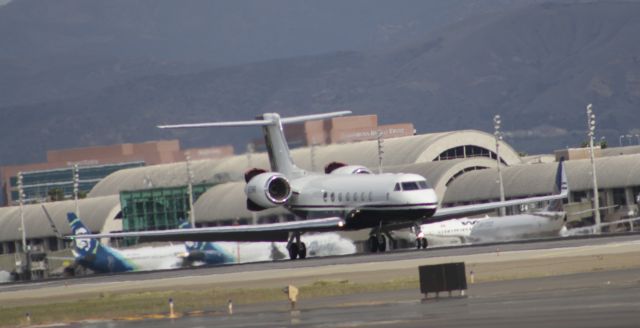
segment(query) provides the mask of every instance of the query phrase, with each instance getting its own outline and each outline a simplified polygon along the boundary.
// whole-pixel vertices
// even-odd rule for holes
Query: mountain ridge
[[[538,4],[478,16],[429,32],[421,41],[376,51],[346,51],[271,60],[191,72],[147,74],[91,91],[77,97],[44,102],[34,105],[2,107],[8,118],[0,123],[5,138],[32,140],[22,146],[6,143],[0,146],[1,158],[32,162],[45,149],[175,138],[179,138],[187,148],[232,143],[240,150],[252,138],[258,136],[256,129],[180,131],[159,131],[154,125],[166,123],[247,119],[263,112],[277,112],[288,115],[350,109],[357,114],[378,114],[381,123],[413,122],[420,133],[473,128],[492,132],[493,114],[502,114],[504,131],[559,131],[552,136],[532,138],[520,137],[506,140],[519,150],[532,153],[579,145],[586,137],[585,106],[593,102],[598,122],[597,134],[613,141],[619,134],[637,130],[637,109],[640,104],[640,44],[633,42],[640,33],[640,23],[633,17],[640,17],[640,2],[583,3]],[[33,149],[34,153],[10,157],[6,154],[17,154],[20,149]],[[35,115],[42,115],[40,120],[28,121]],[[19,127],[15,122],[27,122]]]

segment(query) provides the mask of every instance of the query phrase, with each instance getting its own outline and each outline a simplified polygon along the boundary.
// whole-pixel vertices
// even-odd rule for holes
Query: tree
[[[62,189],[58,188],[55,188],[48,190],[47,194],[51,202],[56,201],[64,200],[64,192]]]
[[[600,147],[601,149],[605,149],[608,148],[608,145],[606,140],[601,140],[600,143]]]

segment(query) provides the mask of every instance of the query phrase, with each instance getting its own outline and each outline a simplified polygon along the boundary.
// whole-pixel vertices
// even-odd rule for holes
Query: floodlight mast
[[[593,191],[593,203],[594,209],[595,227],[594,231],[596,234],[600,234],[600,229],[601,221],[598,190],[597,180],[596,173],[596,167],[594,157],[594,136],[596,120],[595,119],[595,115],[592,109],[592,104],[588,104],[586,110],[590,152],[590,158],[592,171]]]
[[[494,123],[494,132],[496,147],[496,161],[497,165],[498,179],[500,194],[500,201],[503,202],[505,201],[505,196],[503,180],[501,169],[500,156],[500,141],[504,138],[500,130],[501,123],[501,119],[500,115],[495,115],[493,119]],[[499,212],[501,217],[506,215],[506,211],[505,207],[500,207]]]
[[[80,217],[79,206],[78,200],[79,186],[79,171],[78,164],[74,164],[73,167],[73,188],[75,207],[75,213],[77,217]]]
[[[25,197],[23,185],[23,176],[22,172],[18,172],[18,187],[19,197],[20,215],[20,219],[21,227],[20,225],[22,244],[22,249],[25,254],[28,252],[28,249],[26,241],[26,234],[24,220],[24,197]]]
[[[192,228],[196,228],[195,221],[195,213],[193,199],[193,178],[194,178],[191,166],[191,159],[188,150],[185,154],[186,161],[187,179],[188,187],[189,209],[189,220]]]

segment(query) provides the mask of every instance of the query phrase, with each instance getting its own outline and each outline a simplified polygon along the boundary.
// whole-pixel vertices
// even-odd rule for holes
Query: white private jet
[[[282,118],[276,113],[266,113],[251,121],[202,123],[158,126],[163,129],[253,126],[262,126],[271,167],[271,171],[252,169],[245,173],[247,204],[249,210],[255,211],[281,206],[296,215],[296,220],[279,223],[154,231],[128,232],[86,235],[82,238],[125,237],[139,237],[141,241],[288,241],[288,251],[291,259],[305,258],[307,253],[306,246],[300,239],[300,235],[306,232],[353,230],[368,228],[372,229],[369,245],[372,251],[386,251],[386,234],[391,230],[418,226],[428,220],[440,220],[485,212],[500,207],[564,198],[568,193],[565,182],[561,194],[547,196],[438,209],[437,196],[424,177],[416,174],[374,174],[362,165],[331,165],[325,174],[306,171],[294,165],[282,128],[283,124],[330,118],[350,114],[350,110],[330,113]]]

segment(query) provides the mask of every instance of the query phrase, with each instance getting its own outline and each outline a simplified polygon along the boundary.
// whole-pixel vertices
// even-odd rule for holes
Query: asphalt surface
[[[202,267],[161,271],[135,272],[107,275],[96,275],[67,279],[56,279],[24,283],[18,283],[0,284],[0,292],[38,289],[43,288],[64,286],[87,285],[102,283],[120,282],[124,280],[131,281],[140,281],[177,278],[188,276],[192,277],[217,275],[235,273],[249,274],[252,272],[281,269],[321,268],[330,266],[359,264],[392,262],[430,258],[452,257],[502,252],[555,249],[589,246],[608,245],[606,244],[631,242],[640,240],[640,235],[636,234],[608,236],[586,238],[543,240],[502,244],[463,246],[458,246],[420,250],[409,249],[392,251],[384,253],[364,254],[317,258],[308,258],[304,260],[251,263],[210,267]]]
[[[235,308],[233,315],[228,315],[224,309],[213,309],[208,313],[197,316],[186,316],[178,319],[77,323],[68,327],[102,328],[175,327],[212,327],[216,326],[231,327],[472,327],[476,328],[513,327],[525,328],[530,327],[638,327],[640,323],[640,270],[620,270],[618,271],[596,272],[562,276],[486,283],[471,285],[465,297],[455,295],[450,298],[446,295],[436,299],[432,296],[425,300],[416,290],[409,290],[379,293],[359,294],[301,301],[296,311],[287,310],[288,305],[283,301]]]

